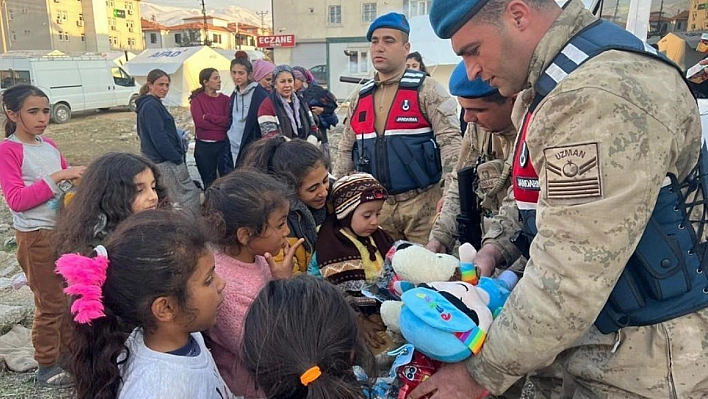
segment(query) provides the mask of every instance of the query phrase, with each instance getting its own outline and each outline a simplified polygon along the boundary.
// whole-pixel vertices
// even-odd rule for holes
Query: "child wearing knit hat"
[[[388,195],[386,190],[371,174],[361,173],[354,173],[336,180],[331,193],[331,197],[335,212],[329,215],[319,230],[315,253],[310,268],[310,274],[319,275],[342,289],[351,301],[357,305],[359,310],[358,314],[365,340],[376,354],[388,349],[390,342],[382,332],[386,329],[380,319],[378,302],[363,295],[361,290],[379,276],[383,266],[385,255],[393,244],[393,239],[379,227],[379,214]]]

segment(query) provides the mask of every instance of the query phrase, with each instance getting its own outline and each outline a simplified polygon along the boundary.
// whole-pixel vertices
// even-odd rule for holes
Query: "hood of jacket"
[[[148,94],[145,94],[137,99],[136,102],[136,113],[140,113],[142,109],[152,104],[153,106],[158,104],[162,105],[161,101],[156,97],[152,95]]]

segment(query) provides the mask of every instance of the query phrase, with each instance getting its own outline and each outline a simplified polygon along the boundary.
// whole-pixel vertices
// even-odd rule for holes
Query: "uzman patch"
[[[546,175],[545,200],[559,200],[564,203],[579,204],[593,201],[602,198],[603,191],[599,161],[598,143],[587,143],[544,149],[544,155],[546,162]]]

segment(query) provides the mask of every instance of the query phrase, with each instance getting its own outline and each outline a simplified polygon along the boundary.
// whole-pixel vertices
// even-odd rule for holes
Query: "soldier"
[[[452,48],[463,57],[471,79],[479,76],[507,96],[531,87],[520,100],[527,106],[513,160],[513,189],[530,255],[524,275],[491,328],[481,353],[465,362],[445,366],[411,393],[411,398],[476,398],[486,390],[499,394],[526,373],[552,363],[563,367],[578,383],[574,398],[703,398],[708,394],[708,282],[706,278],[703,203],[708,168],[705,149],[701,150],[701,130],[698,109],[680,70],[631,34],[608,21],[598,21],[578,0],[571,0],[561,9],[554,0],[435,0],[429,16],[438,36],[451,38]],[[491,267],[502,257],[494,246],[484,246],[476,262]]]
[[[460,206],[457,171],[463,168],[477,165],[478,184],[474,187],[481,204],[482,218],[496,214],[510,184],[511,161],[509,157],[517,134],[511,120],[511,114],[515,96],[507,97],[501,96],[497,89],[478,78],[473,81],[468,80],[464,63],[460,63],[454,70],[450,78],[449,86],[451,94],[458,97],[458,101],[464,111],[465,119],[468,123],[468,129],[462,139],[461,151],[457,164],[445,189],[445,200],[440,214],[434,224],[426,247],[433,252],[443,253],[451,251],[455,245],[458,234],[457,216],[460,212]],[[504,162],[508,157],[510,162]]]
[[[334,174],[341,177],[354,169],[371,174],[388,190],[389,196],[381,213],[380,226],[395,239],[405,239],[423,244],[427,243],[436,211],[435,207],[442,194],[441,184],[444,176],[450,173],[457,160],[460,147],[460,135],[456,103],[443,86],[422,72],[405,69],[405,63],[410,47],[408,40],[409,26],[405,16],[394,12],[378,17],[370,26],[367,33],[373,65],[377,71],[373,80],[362,87],[349,112],[348,122],[339,145],[338,163]]]

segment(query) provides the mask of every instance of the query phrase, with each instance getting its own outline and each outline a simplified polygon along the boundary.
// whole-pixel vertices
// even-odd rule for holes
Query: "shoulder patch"
[[[544,196],[546,200],[559,200],[564,203],[579,204],[590,202],[602,198],[603,191],[599,159],[598,143],[587,143],[548,148],[544,150],[544,154],[546,166],[546,174]]]

